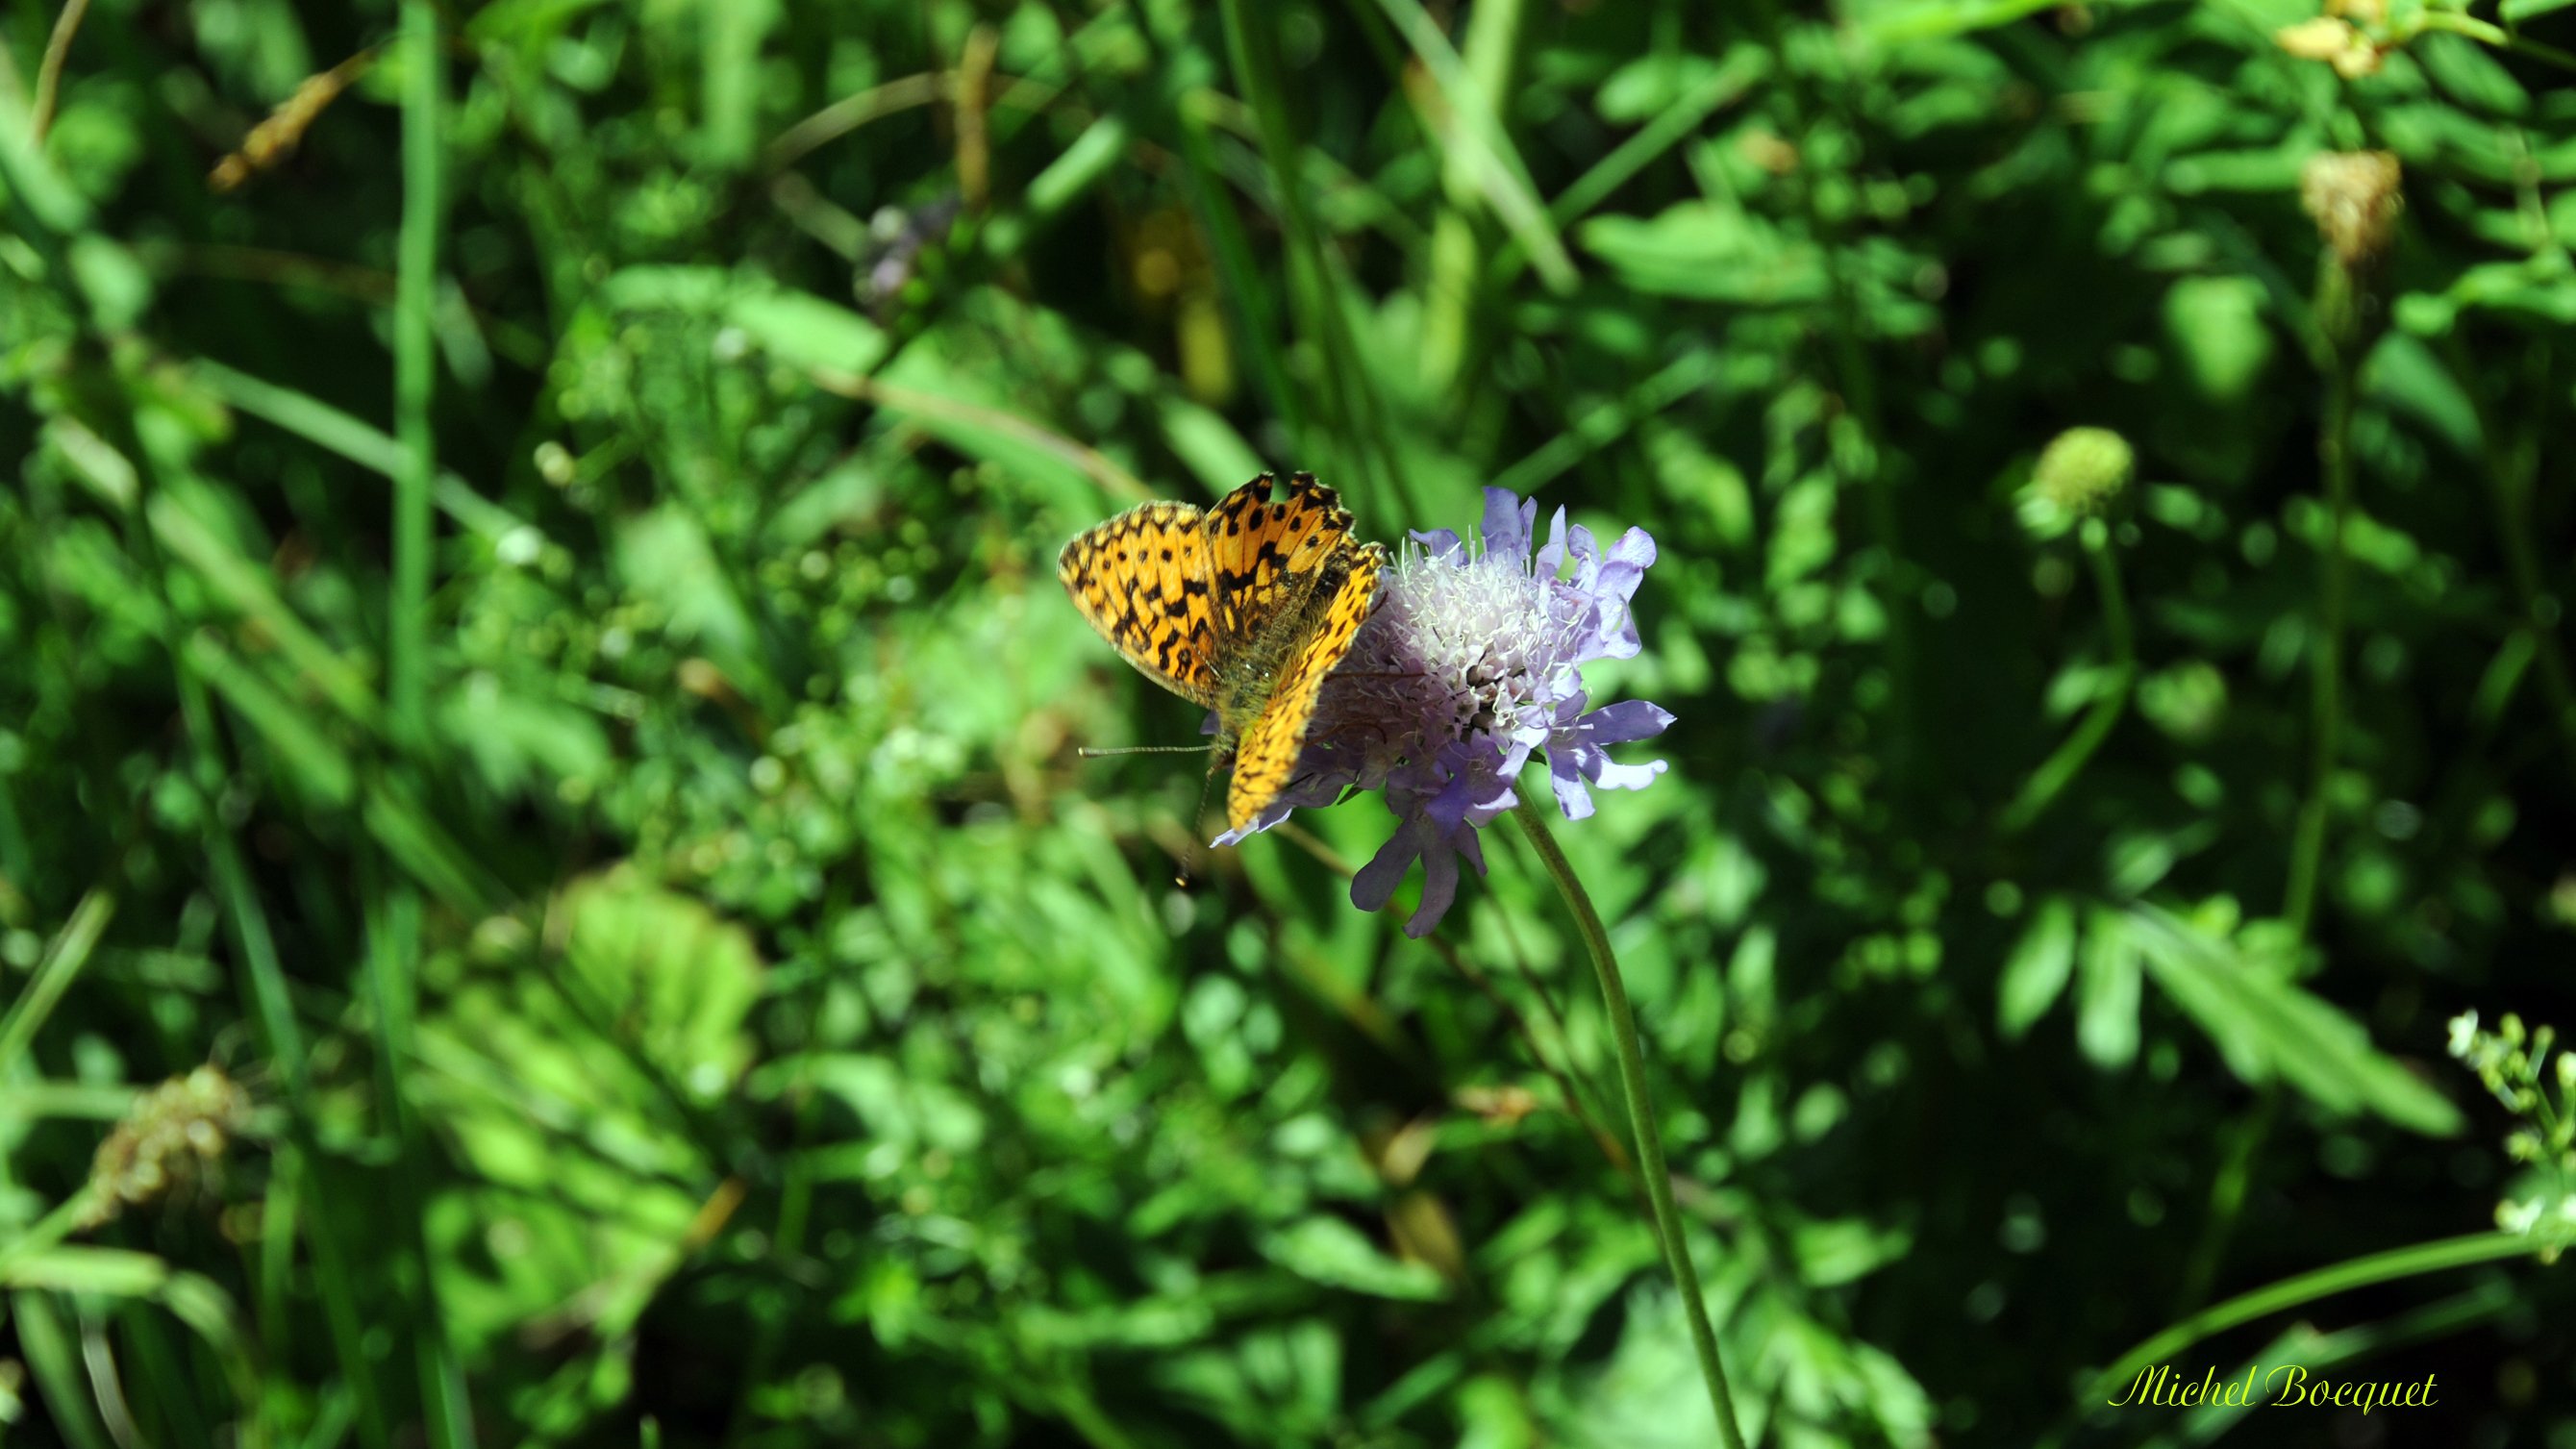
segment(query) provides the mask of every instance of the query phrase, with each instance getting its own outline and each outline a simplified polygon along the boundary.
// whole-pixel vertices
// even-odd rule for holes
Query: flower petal
[[[1428,823],[1417,818],[1403,822],[1372,859],[1353,876],[1350,894],[1353,904],[1361,910],[1373,912],[1383,908],[1431,837]]]
[[[1671,724],[1675,717],[1658,706],[1644,700],[1623,700],[1603,707],[1582,718],[1576,728],[1587,744],[1597,745],[1629,742],[1658,735]]]
[[[1485,501],[1482,531],[1485,552],[1518,560],[1528,557],[1536,508],[1535,500],[1524,501],[1507,489],[1489,486],[1484,489]]]
[[[1549,757],[1550,780],[1559,808],[1568,820],[1583,820],[1593,813],[1594,806],[1584,785],[1582,772],[1572,751],[1552,750]]]
[[[1459,535],[1448,529],[1411,531],[1410,537],[1424,548],[1429,557],[1436,561],[1464,563],[1463,545]]]
[[[1583,772],[1592,784],[1600,788],[1633,790],[1644,788],[1668,768],[1668,762],[1658,759],[1636,764],[1613,763],[1606,755],[1596,752],[1584,763]]]
[[[1546,543],[1537,550],[1532,566],[1533,575],[1540,578],[1553,578],[1559,571],[1566,554],[1566,510],[1560,507],[1552,514]],[[1586,536],[1584,531],[1578,524],[1574,532],[1578,540]]]
[[[1459,878],[1456,854],[1441,842],[1435,840],[1424,853],[1424,882],[1419,906],[1403,927],[1408,937],[1419,939],[1434,929],[1454,902]]]

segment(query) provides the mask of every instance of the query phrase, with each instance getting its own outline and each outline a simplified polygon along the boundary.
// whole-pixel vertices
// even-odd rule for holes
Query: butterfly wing
[[[1206,513],[1186,503],[1157,502],[1130,509],[1074,538],[1059,554],[1058,576],[1084,618],[1134,667],[1169,690],[1202,705],[1215,706],[1219,695],[1218,650]]]
[[[1314,628],[1286,658],[1264,708],[1244,730],[1236,748],[1228,797],[1228,825],[1240,831],[1269,806],[1292,779],[1324,681],[1349,653],[1358,631],[1373,607],[1386,554],[1379,544],[1343,548],[1323,572],[1323,582],[1334,589]]]
[[[1299,609],[1351,531],[1354,522],[1334,491],[1303,472],[1291,475],[1282,486],[1267,473],[1227,494],[1204,518],[1215,593],[1215,623],[1221,639],[1241,646],[1260,638],[1272,621]],[[1270,498],[1275,485],[1283,488],[1279,499]]]

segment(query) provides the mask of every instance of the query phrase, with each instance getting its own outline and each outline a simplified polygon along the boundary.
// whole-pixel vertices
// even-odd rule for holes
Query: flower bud
[[[2330,63],[2339,75],[2350,81],[2379,71],[2383,54],[2379,45],[2349,21],[2329,14],[2280,28],[2273,33],[2276,46],[2294,57]]]
[[[2465,1058],[2469,1053],[2478,1035],[2479,1019],[2477,1011],[2472,1007],[2448,1021],[2448,1053],[2456,1058]]]
[[[80,1227],[94,1227],[117,1216],[125,1207],[142,1205],[198,1172],[190,1157],[209,1165],[220,1159],[230,1139],[249,1125],[249,1096],[215,1067],[203,1065],[184,1078],[175,1078],[136,1096],[126,1116],[95,1151],[91,1174],[92,1204],[80,1215]]]
[[[2105,512],[2124,492],[2135,474],[2134,451],[2125,439],[2109,429],[2085,426],[2068,429],[2053,439],[2042,453],[2020,498],[2019,511],[2024,525],[2036,538],[2058,537],[2081,520]]]

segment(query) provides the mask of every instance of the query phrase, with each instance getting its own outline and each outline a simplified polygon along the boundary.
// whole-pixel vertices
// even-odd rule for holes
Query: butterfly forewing
[[[1203,511],[1188,504],[1163,502],[1136,506],[1073,539],[1060,554],[1058,576],[1086,620],[1134,666],[1167,688],[1202,705],[1216,706],[1220,695],[1220,647],[1215,627],[1211,564]]]
[[[1241,651],[1277,620],[1296,617],[1326,565],[1340,553],[1354,522],[1332,489],[1319,484],[1310,474],[1296,473],[1282,485],[1279,499],[1269,497],[1275,481],[1267,474],[1227,494],[1206,516],[1205,527],[1216,589],[1216,623],[1222,635]]]

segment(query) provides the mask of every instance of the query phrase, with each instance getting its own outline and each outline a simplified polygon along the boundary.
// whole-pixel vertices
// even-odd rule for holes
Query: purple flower
[[[1605,747],[1658,735],[1673,716],[1648,702],[1627,701],[1591,710],[1578,666],[1593,659],[1634,657],[1642,646],[1628,603],[1657,553],[1645,531],[1632,527],[1605,551],[1581,525],[1568,529],[1561,508],[1533,556],[1536,503],[1488,487],[1480,542],[1465,542],[1447,530],[1415,534],[1389,572],[1374,613],[1322,693],[1295,784],[1246,830],[1218,837],[1221,845],[1276,824],[1296,807],[1330,805],[1346,788],[1381,789],[1401,824],[1383,848],[1353,879],[1352,901],[1364,910],[1381,909],[1418,858],[1426,871],[1421,904],[1404,929],[1417,938],[1434,928],[1455,899],[1461,858],[1481,876],[1485,868],[1476,832],[1517,804],[1514,781],[1535,752],[1545,756],[1556,801],[1570,820],[1593,813],[1588,786],[1640,789],[1665,769],[1663,760],[1621,765]]]

